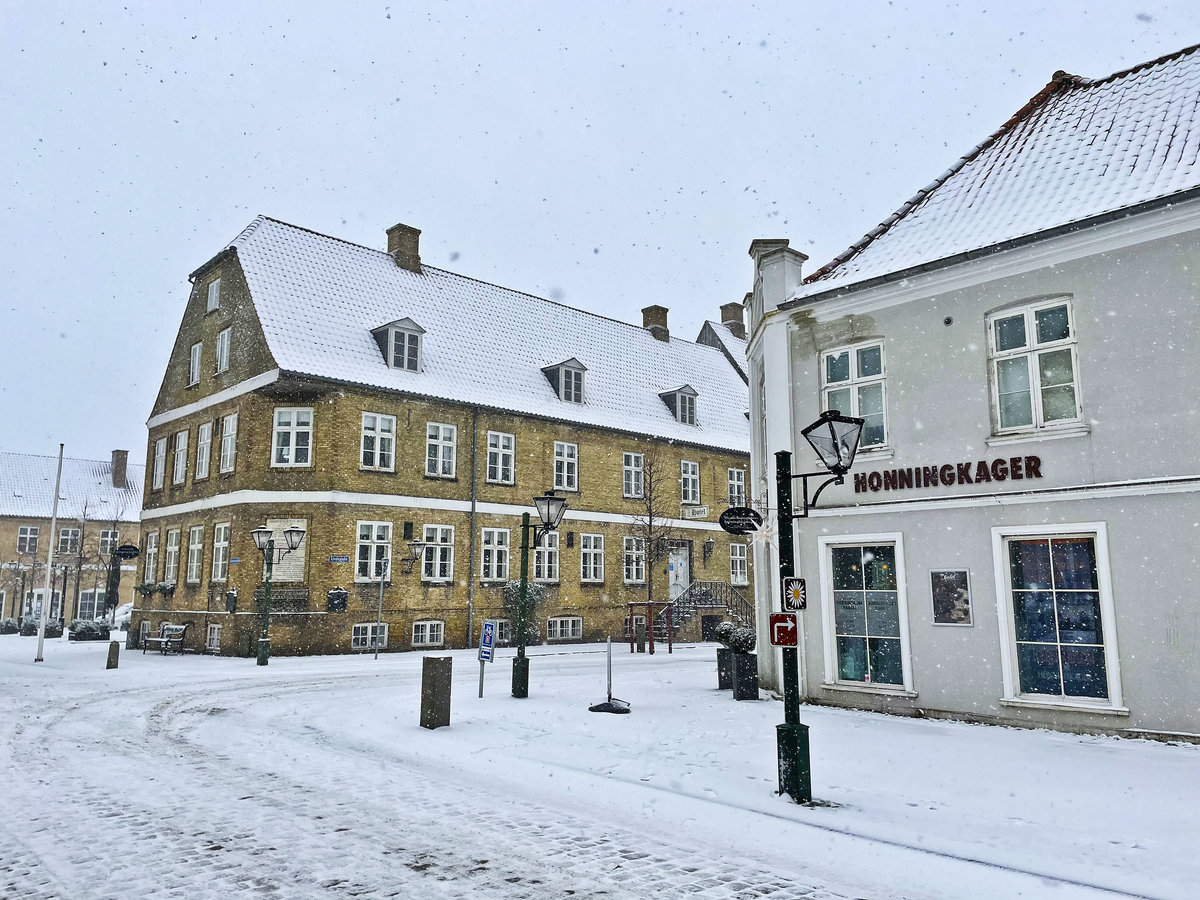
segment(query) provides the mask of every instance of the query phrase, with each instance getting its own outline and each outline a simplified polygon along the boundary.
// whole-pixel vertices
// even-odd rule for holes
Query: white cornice
[[[151,429],[193,414],[202,410],[225,402],[270,384],[278,380],[280,376],[280,370],[276,368],[252,377],[197,401],[155,415],[147,420],[147,427]]]

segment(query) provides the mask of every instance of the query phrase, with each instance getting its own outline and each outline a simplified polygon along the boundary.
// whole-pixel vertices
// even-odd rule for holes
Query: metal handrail
[[[755,620],[753,603],[746,598],[736,587],[726,582],[710,581],[695,581],[686,590],[673,600],[672,625],[676,631],[692,617],[700,607],[725,607],[733,618],[742,626],[753,627]],[[665,608],[655,618],[656,634],[664,634],[667,629]]]

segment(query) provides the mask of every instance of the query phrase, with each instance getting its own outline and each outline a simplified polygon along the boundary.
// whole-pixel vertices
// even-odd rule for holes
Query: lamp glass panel
[[[271,530],[264,527],[261,527],[251,532],[256,548],[261,551],[266,550],[269,542],[273,534]]]
[[[289,528],[284,531],[284,535],[285,541],[289,550],[297,550],[305,535],[304,529],[298,528]]]

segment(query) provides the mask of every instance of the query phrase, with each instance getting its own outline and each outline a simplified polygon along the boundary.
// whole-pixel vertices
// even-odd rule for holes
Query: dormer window
[[[574,357],[556,365],[544,367],[543,371],[558,397],[563,401],[581,404],[584,402],[584,374],[587,368]]]
[[[684,385],[678,388],[660,393],[660,397],[671,411],[676,420],[682,424],[695,426],[696,422],[696,400],[698,395],[696,391],[688,385]]]
[[[422,339],[425,331],[410,318],[405,318],[374,329],[372,332],[389,368],[418,372],[423,370],[423,356]]]

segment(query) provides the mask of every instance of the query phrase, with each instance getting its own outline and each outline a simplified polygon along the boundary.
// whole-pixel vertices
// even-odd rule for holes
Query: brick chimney
[[[421,269],[419,253],[419,242],[420,230],[403,224],[396,224],[387,230],[387,252],[391,255],[398,266],[413,272],[420,273]]]
[[[745,339],[746,334],[743,315],[744,310],[743,303],[732,302],[720,306],[721,323],[727,327],[736,338]]]
[[[128,450],[113,450],[111,453],[111,475],[113,487],[119,489],[123,489],[127,487],[127,476]]]
[[[651,305],[642,309],[643,321],[643,328],[648,331],[655,339],[665,342],[669,342],[669,331],[667,321],[668,309],[659,305]]]

